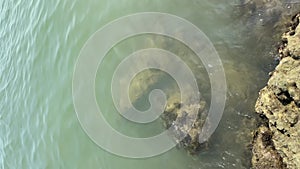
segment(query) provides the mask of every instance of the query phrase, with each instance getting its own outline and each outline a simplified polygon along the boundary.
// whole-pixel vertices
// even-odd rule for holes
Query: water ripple
[[[238,150],[229,149],[228,137],[234,138],[236,133],[228,129],[228,127],[235,129],[239,127],[240,116],[235,114],[242,111],[250,112],[245,102],[246,98],[241,99],[236,97],[236,92],[241,97],[251,97],[259,87],[253,84],[252,80],[263,81],[265,77],[262,70],[258,67],[259,57],[249,51],[245,52],[244,40],[237,35],[242,35],[241,22],[232,21],[229,15],[224,15],[232,10],[229,6],[216,0],[203,2],[196,0],[191,3],[179,0],[168,0],[163,2],[158,0],[150,1],[132,1],[122,0],[102,1],[90,0],[86,1],[60,0],[47,1],[43,0],[30,0],[26,1],[20,0],[0,1],[0,48],[5,50],[0,50],[0,160],[0,168],[97,168],[101,167],[112,168],[185,168],[242,168],[242,153]],[[170,12],[189,19],[206,32],[215,43],[227,69],[227,75],[231,89],[232,109],[227,109],[225,120],[232,119],[227,122],[224,122],[209,151],[204,150],[199,156],[193,159],[181,150],[175,149],[157,158],[141,160],[122,159],[107,153],[96,146],[83,132],[76,118],[72,104],[71,89],[73,67],[81,47],[91,34],[108,22],[121,16],[141,11],[153,11]]]

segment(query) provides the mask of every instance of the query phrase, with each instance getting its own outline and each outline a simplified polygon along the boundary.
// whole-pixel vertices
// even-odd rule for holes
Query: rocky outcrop
[[[271,76],[266,87],[261,90],[255,106],[256,111],[265,122],[255,133],[252,151],[253,154],[252,161],[253,168],[283,168],[296,169],[300,168],[300,120],[299,122],[300,114],[300,34],[300,28],[299,23],[300,15],[298,14],[293,18],[293,22],[290,25],[289,31],[282,36],[283,42],[279,50],[280,58],[281,59],[279,64],[274,71],[270,74]]]
[[[289,23],[289,31],[284,34],[282,38],[283,39],[283,43],[280,48],[279,51],[281,58],[286,57],[291,57],[295,59],[300,59],[300,49],[299,45],[300,39],[300,33],[299,18],[300,14],[298,14],[294,16],[291,23]]]
[[[253,168],[260,169],[280,169],[285,168],[284,163],[283,165],[282,159],[278,152],[274,149],[274,144],[272,140],[273,135],[269,128],[265,127],[266,126],[261,126],[256,132],[254,138],[253,146],[252,150],[253,154],[252,160]]]

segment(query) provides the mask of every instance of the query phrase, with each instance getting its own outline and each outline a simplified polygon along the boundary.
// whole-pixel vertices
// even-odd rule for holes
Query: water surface
[[[1,0],[0,5],[0,32],[1,44],[0,73],[0,168],[93,168],[114,169],[118,168],[129,169],[183,169],[248,168],[249,157],[245,145],[250,141],[250,137],[244,136],[242,132],[248,132],[243,122],[253,115],[253,106],[259,90],[267,81],[267,72],[272,69],[273,61],[269,53],[272,49],[271,41],[258,39],[250,33],[251,29],[244,24],[236,12],[236,1],[225,1],[213,0],[207,1],[193,0],[189,1],[175,0],[136,0],[132,1],[122,0],[88,0],[84,1],[66,0],[59,1],[33,0],[24,1],[18,0]],[[116,18],[133,13],[146,11],[165,12],[180,16],[188,20],[197,26],[208,36],[215,46],[221,58],[225,68],[228,85],[228,99],[223,118],[217,130],[209,142],[209,147],[195,156],[188,155],[184,150],[175,148],[168,152],[156,157],[145,159],[131,159],[119,157],[104,151],[91,141],[82,129],[76,117],[72,101],[72,78],[74,66],[80,50],[89,37],[102,26]],[[136,45],[128,40],[122,50],[112,50],[110,56],[127,54],[136,50]],[[107,78],[111,73],[109,68],[116,64],[118,60],[112,57],[103,76]],[[154,134],[161,129],[157,126],[147,128],[146,134]],[[110,111],[111,99],[103,99],[102,104],[107,106],[107,110]],[[130,128],[131,124],[120,123],[124,131]],[[118,121],[111,115],[110,120],[117,127]],[[147,39],[143,47],[149,46]]]

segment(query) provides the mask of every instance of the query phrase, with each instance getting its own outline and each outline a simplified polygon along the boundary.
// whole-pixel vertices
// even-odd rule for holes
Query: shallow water
[[[0,35],[1,39],[0,62],[1,66],[0,99],[0,168],[100,168],[107,169],[124,168],[133,169],[137,168],[178,169],[248,168],[249,159],[245,145],[250,142],[250,137],[244,136],[240,138],[249,126],[244,126],[243,121],[254,115],[253,106],[259,90],[267,81],[268,73],[273,67],[274,62],[270,55],[272,41],[267,37],[263,39],[252,36],[251,29],[244,24],[236,12],[236,1],[221,2],[217,0],[205,1],[195,0],[191,1],[173,0],[159,1],[135,0],[137,1],[113,0],[99,1],[95,0],[79,1],[70,0],[58,1],[34,0],[28,1],[15,0],[7,1],[2,0],[0,4]],[[215,46],[224,65],[228,86],[228,98],[224,114],[220,124],[210,141],[208,147],[195,156],[188,155],[184,150],[175,148],[168,152],[156,157],[144,159],[131,159],[119,157],[104,151],[91,141],[82,129],[76,117],[72,100],[72,78],[74,66],[80,50],[85,42],[97,29],[116,18],[133,13],[147,11],[165,12],[177,15],[186,19],[198,26],[210,39]],[[124,55],[134,51],[137,47],[135,43],[128,41],[125,46],[111,52],[110,55]],[[132,128],[131,124],[126,124],[113,116],[107,115],[111,123],[125,132]],[[160,125],[146,128],[146,135],[152,135],[161,130]],[[112,59],[103,76],[108,79],[113,65],[117,64],[117,59]],[[104,106],[111,112],[111,99],[99,99]],[[105,88],[100,88],[98,92],[105,92]],[[143,45],[150,46],[147,40]]]

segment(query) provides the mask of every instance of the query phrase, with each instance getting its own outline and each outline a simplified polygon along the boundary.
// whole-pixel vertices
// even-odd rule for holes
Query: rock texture
[[[290,25],[289,31],[282,36],[283,42],[279,50],[281,60],[275,71],[271,73],[271,77],[268,82],[267,86],[260,91],[258,99],[255,106],[256,112],[267,122],[259,128],[255,133],[253,144],[252,153],[253,153],[252,162],[253,167],[258,169],[263,168],[283,168],[296,169],[300,168],[300,124],[299,120],[300,114],[300,37],[300,27],[299,25],[300,13],[293,18],[293,21]]]
[[[283,44],[280,49],[279,51],[282,58],[288,56],[289,56],[295,59],[300,59],[300,49],[299,45],[300,39],[300,31],[299,20],[299,16],[300,14],[298,14],[294,16],[292,20],[294,21],[289,24],[289,31],[283,35]]]
[[[171,105],[167,105],[166,109],[162,116],[165,123],[165,127],[168,128],[172,136],[179,146],[185,148],[190,154],[194,154],[198,152],[206,144],[200,144],[198,140],[199,140],[199,134],[207,116],[207,111],[205,111],[205,102],[201,101],[199,104],[183,105],[179,103],[171,103]]]
[[[261,126],[256,132],[254,138],[253,149],[253,153],[254,155],[252,159],[252,164],[254,164],[253,168],[260,169],[277,169],[284,168],[284,163],[283,165],[282,159],[278,152],[274,149],[274,144],[272,140],[273,135],[269,128],[265,127],[266,126]]]

